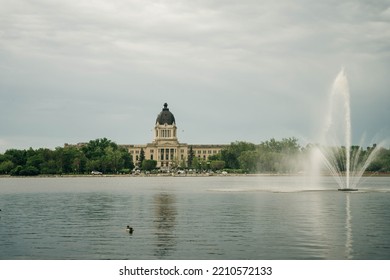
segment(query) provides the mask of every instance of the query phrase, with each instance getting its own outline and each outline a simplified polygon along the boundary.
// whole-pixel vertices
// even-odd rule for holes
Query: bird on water
[[[127,224],[126,231],[128,231],[131,235],[133,233],[134,229],[128,225]]]

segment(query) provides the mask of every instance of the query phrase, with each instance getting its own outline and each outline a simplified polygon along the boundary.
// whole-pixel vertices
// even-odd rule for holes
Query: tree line
[[[134,166],[132,158],[126,149],[105,138],[90,141],[80,147],[72,145],[66,145],[63,147],[58,147],[52,150],[46,148],[22,150],[14,149],[7,150],[4,154],[0,154],[0,174],[7,174],[15,176],[32,176],[42,174],[82,174],[89,173],[96,170],[106,173],[129,173]]]
[[[332,150],[334,160],[333,162],[341,172],[345,171],[345,147],[322,147],[317,144],[309,144],[304,147],[299,145],[298,139],[292,137],[279,140],[272,139],[256,144],[239,141],[231,143],[228,147],[222,150],[219,154],[209,157],[210,162],[210,166],[213,166],[213,162],[222,163],[225,169],[241,173],[258,173],[281,174],[297,174],[309,169],[310,161],[314,149],[321,150]],[[378,148],[375,158],[368,166],[366,171],[373,172],[390,172],[390,150],[382,147]],[[362,166],[364,162],[369,156],[376,146],[374,143],[373,147],[364,148],[359,146],[351,146],[351,153],[355,166]]]
[[[222,150],[220,154],[215,155],[211,159],[216,159],[224,162],[227,169],[234,170],[237,172],[260,173],[295,173],[300,171],[301,167],[298,163],[302,155],[302,150],[296,138],[285,138],[280,141],[278,141],[272,138],[257,145],[249,142],[232,142],[227,148]]]
[[[140,170],[149,171],[156,170],[156,161],[145,159],[143,149],[138,162],[134,162],[132,157],[126,149],[105,138],[90,141],[80,146],[68,145],[51,150],[46,148],[22,150],[14,149],[7,150],[4,154],[0,154],[0,174],[19,176],[32,176],[42,174],[52,175],[65,174],[88,174],[95,170],[108,174],[128,174],[136,167]],[[196,157],[190,145],[187,160],[173,166],[178,169],[191,169],[199,171],[211,170],[216,171],[225,170],[231,173],[258,173],[295,174],[304,171],[309,163],[309,158],[312,150],[318,146],[310,144],[304,147],[300,146],[297,138],[284,138],[278,141],[272,138],[259,144],[240,141],[233,142],[217,154],[211,156],[206,160]],[[371,172],[390,172],[390,150],[385,148],[379,148],[376,157],[366,169]],[[361,160],[366,158],[374,147],[363,148],[358,146],[354,146],[350,148],[356,152]],[[339,170],[343,171],[342,157],[344,153],[345,147],[333,147],[336,155],[336,164],[340,164]]]

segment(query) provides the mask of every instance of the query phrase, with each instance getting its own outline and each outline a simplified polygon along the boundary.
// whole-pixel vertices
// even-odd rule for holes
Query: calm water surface
[[[239,177],[139,177],[21,178],[0,178],[0,259],[390,259],[390,177],[365,178],[358,192],[349,193],[339,192],[332,178],[323,177],[316,185],[303,177],[279,176],[245,176]],[[125,229],[129,223],[136,229],[131,236]]]

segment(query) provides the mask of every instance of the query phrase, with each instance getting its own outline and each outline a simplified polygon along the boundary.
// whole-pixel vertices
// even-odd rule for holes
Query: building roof
[[[175,120],[174,115],[170,112],[168,108],[168,104],[166,103],[164,103],[164,107],[157,117],[156,121],[156,125],[157,123],[161,125],[167,124],[170,125],[175,124]]]

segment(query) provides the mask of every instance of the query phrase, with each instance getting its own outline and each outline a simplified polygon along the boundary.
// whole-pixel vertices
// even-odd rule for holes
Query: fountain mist
[[[334,81],[331,91],[329,103],[329,108],[323,133],[322,140],[326,146],[319,146],[315,151],[316,155],[321,158],[323,163],[335,179],[339,186],[339,190],[354,190],[358,184],[361,177],[368,166],[377,154],[378,146],[365,151],[359,146],[352,146],[351,131],[350,91],[347,78],[343,69],[342,69]]]

